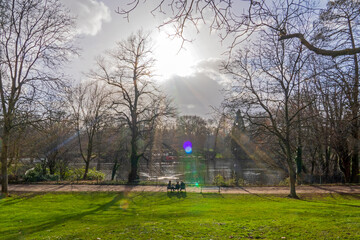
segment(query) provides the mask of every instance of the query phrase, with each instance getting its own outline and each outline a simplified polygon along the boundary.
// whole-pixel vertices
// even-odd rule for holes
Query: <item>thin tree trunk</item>
[[[342,156],[340,160],[342,163],[342,165],[340,169],[341,169],[343,173],[345,178],[345,182],[348,183],[350,183],[351,179],[351,157],[349,156],[343,156],[343,158]]]
[[[115,177],[118,167],[118,160],[116,159],[113,166],[112,170],[111,181],[113,181]]]
[[[132,152],[131,157],[131,168],[128,180],[130,184],[138,181],[139,180],[138,171],[138,160],[139,158],[135,152]]]
[[[7,198],[8,194],[8,175],[7,156],[8,149],[9,135],[10,134],[8,131],[4,130],[2,142],[1,157],[1,173],[2,177],[1,181],[2,189],[1,191]]]
[[[359,181],[359,140],[360,142],[359,135],[359,102],[358,98],[359,94],[359,67],[358,58],[356,54],[354,56],[354,79],[353,96],[352,113],[353,117],[352,122],[352,135],[354,139],[353,147],[352,160],[351,158],[352,163],[351,182],[356,183],[360,182]],[[352,47],[354,49],[356,49],[356,45],[352,26],[350,18],[348,21],[349,31],[351,39]]]
[[[290,192],[289,197],[292,198],[298,199],[298,197],[296,193],[296,188],[295,183],[296,185],[296,173],[292,166],[289,166],[289,170],[290,184]]]
[[[90,161],[86,161],[85,164],[85,169],[84,173],[83,180],[86,180],[89,168],[89,165]]]

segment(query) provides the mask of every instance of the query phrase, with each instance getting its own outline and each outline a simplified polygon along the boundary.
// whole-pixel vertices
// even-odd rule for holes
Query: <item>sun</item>
[[[191,75],[194,71],[194,67],[196,64],[196,52],[191,45],[192,44],[187,44],[185,48],[180,49],[181,47],[182,40],[178,38],[173,38],[168,36],[165,32],[162,32],[157,35],[155,39],[154,54],[156,61],[156,65],[157,73],[161,79],[167,79],[174,75],[183,76],[187,76]]]

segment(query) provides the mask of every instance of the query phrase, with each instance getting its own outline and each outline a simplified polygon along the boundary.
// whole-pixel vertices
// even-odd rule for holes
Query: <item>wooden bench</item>
[[[179,191],[185,190],[186,193],[186,186],[185,185],[183,186],[179,185],[181,186],[177,189],[174,185],[171,186],[167,186],[167,191],[171,190],[172,191],[179,190],[177,191],[181,190]]]

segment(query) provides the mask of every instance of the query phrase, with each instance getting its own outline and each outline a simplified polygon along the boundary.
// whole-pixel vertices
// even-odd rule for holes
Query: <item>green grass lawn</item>
[[[301,196],[302,200],[289,199],[282,196],[254,195],[229,195],[189,193],[182,195],[174,193],[48,193],[46,194],[23,194],[0,200],[0,239],[257,239],[360,239],[360,195],[325,195]]]

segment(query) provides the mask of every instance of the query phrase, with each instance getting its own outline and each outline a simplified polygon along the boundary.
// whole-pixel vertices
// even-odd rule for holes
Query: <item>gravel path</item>
[[[39,184],[9,184],[9,192],[81,192],[129,192],[167,192],[166,186],[137,186],[115,185],[83,185],[67,184],[61,185],[53,184],[55,185]],[[317,193],[315,194],[328,193],[353,194],[360,194],[360,185],[354,186],[349,186],[343,185],[339,186],[319,185],[312,185],[310,186],[297,186],[296,190],[298,194]],[[276,194],[285,195],[289,194],[289,187],[236,187],[232,188],[221,188],[221,193],[228,194]],[[200,187],[188,187],[186,192],[218,192],[218,188],[214,187],[201,189]]]

